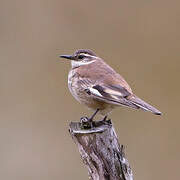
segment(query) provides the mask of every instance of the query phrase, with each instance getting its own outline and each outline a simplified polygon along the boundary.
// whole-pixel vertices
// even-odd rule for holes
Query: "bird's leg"
[[[98,112],[99,110],[98,108],[92,115],[90,118],[86,117],[81,117],[81,122],[84,121],[85,122],[89,121],[93,121],[93,119]]]
[[[92,128],[93,126],[93,119],[97,113],[98,113],[99,109],[97,109],[90,118],[86,117],[82,117],[80,120],[80,122],[81,122],[83,127],[86,128]]]
[[[104,117],[102,121],[106,121],[108,116],[107,115],[105,116]]]
[[[105,116],[104,117],[102,120],[103,123],[107,124],[111,124],[111,119],[107,119],[108,116],[107,115]]]
[[[98,112],[99,110],[98,108],[89,119],[89,121],[93,121],[93,119]]]

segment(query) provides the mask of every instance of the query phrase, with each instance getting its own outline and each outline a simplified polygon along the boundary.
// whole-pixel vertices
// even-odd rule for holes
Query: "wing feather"
[[[125,106],[137,109],[140,108],[126,98],[132,94],[126,89],[120,85],[113,85],[105,84],[107,85],[101,84],[97,84],[97,82],[95,81],[93,81],[88,78],[80,78],[78,82],[81,87],[86,91],[86,93],[94,98],[104,102],[107,103],[117,105]]]
[[[128,106],[129,107],[137,109],[140,108],[134,104],[127,99],[126,100],[127,94],[130,95],[132,94],[128,93],[129,92],[121,87],[119,90],[120,91],[114,89],[109,86],[108,87],[100,85],[96,85],[89,88],[90,94],[90,95],[99,100],[103,101],[107,103],[118,105]]]

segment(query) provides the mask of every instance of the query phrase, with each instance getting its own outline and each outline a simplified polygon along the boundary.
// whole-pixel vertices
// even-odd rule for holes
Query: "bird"
[[[96,55],[92,50],[86,49],[76,50],[72,55],[59,55],[60,58],[64,58],[71,61],[71,65],[72,67],[68,75],[68,87],[71,93],[77,101],[78,101],[94,111],[93,115],[86,120],[93,121],[93,119],[97,113],[103,116],[105,121],[111,111],[115,108],[119,106],[123,106],[128,107],[135,109],[139,109],[150,112],[156,115],[161,115],[162,113],[157,109],[144,101],[134,94],[131,88],[122,76],[118,73],[112,68],[101,58]]]

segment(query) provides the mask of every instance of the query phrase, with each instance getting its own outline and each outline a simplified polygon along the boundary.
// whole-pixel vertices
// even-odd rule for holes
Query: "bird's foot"
[[[89,129],[93,127],[93,122],[91,118],[85,117],[81,117],[80,122],[81,124],[81,128],[84,129]]]

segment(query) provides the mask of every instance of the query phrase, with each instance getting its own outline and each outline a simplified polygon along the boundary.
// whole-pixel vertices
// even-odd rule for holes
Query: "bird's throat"
[[[87,61],[76,61],[72,60],[71,62],[72,68],[76,68],[82,66],[90,64],[95,62],[97,60]]]

